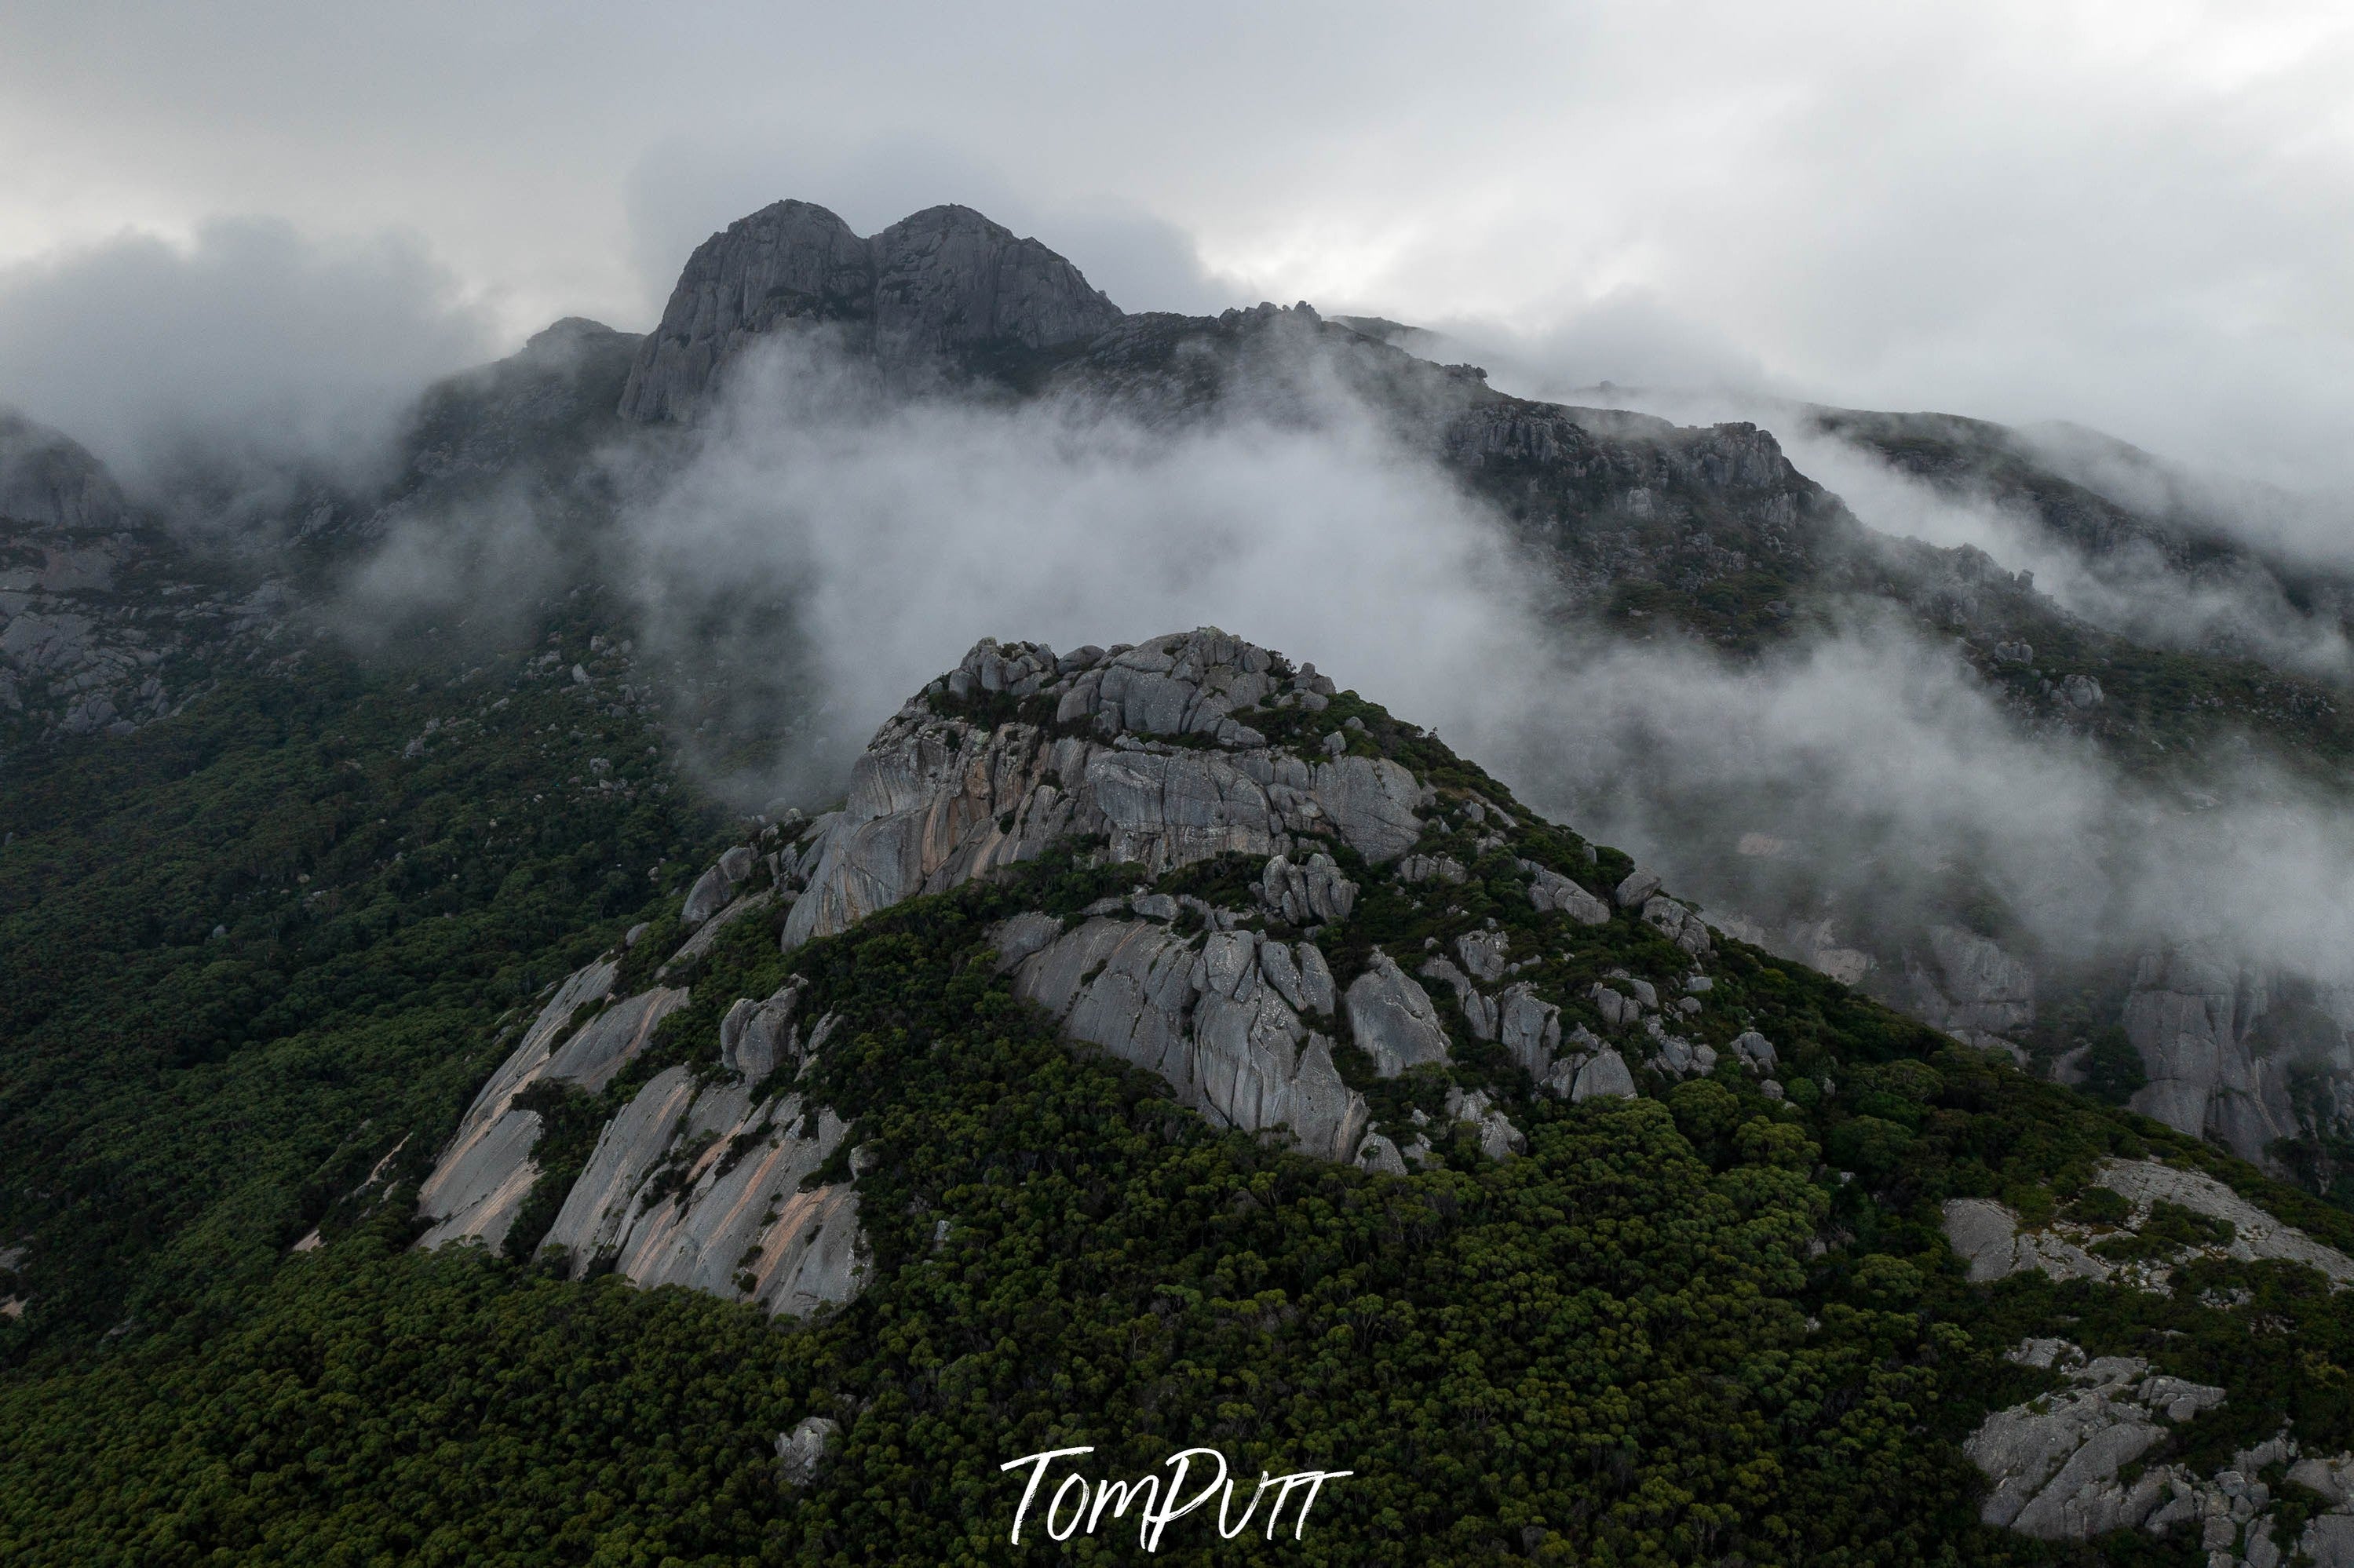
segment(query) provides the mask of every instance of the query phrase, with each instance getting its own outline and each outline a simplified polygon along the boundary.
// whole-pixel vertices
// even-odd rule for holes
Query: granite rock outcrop
[[[1301,885],[1294,891],[1287,858],[1284,895],[1320,898],[1328,912],[1347,897],[1335,873],[1312,867],[1313,842],[1338,839],[1373,863],[1393,861],[1416,843],[1422,789],[1409,770],[1387,758],[1351,755],[1314,761],[1274,747],[1235,716],[1257,708],[1324,701],[1331,681],[1213,630],[1160,637],[1136,647],[1055,653],[1035,644],[980,643],[958,668],[888,721],[854,767],[844,809],[821,822],[807,883],[783,929],[786,947],[842,929],[876,909],[1030,859],[1070,837],[1103,836],[1111,860],[1138,863],[1154,874],[1223,854],[1300,858]],[[1040,719],[988,725],[956,715],[957,705],[996,696],[1036,700]]]
[[[920,211],[867,238],[857,236],[833,213],[807,202],[776,202],[714,235],[692,254],[654,330],[640,344],[620,399],[622,418],[641,422],[689,419],[715,394],[733,360],[756,339],[792,323],[832,326],[850,351],[900,371],[941,366],[987,367],[1092,337],[1122,320],[1122,313],[1067,261],[1034,239],[1022,238],[969,208],[945,205]]]

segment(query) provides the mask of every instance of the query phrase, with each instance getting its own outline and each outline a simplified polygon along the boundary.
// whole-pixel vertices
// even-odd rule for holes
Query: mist
[[[339,242],[313,239],[277,219],[224,218],[202,224],[186,244],[133,233],[0,270],[0,397],[91,449],[132,492],[192,519],[246,522],[286,502],[304,480],[362,487],[380,477],[405,415],[429,380],[487,356],[493,341],[487,317],[418,243],[388,235]]]
[[[776,342],[748,366],[685,465],[625,521],[624,535],[652,650],[691,663],[714,637],[734,667],[813,681],[826,719],[783,759],[779,780],[808,778],[819,752],[840,772],[878,723],[984,635],[1105,646],[1205,624],[1337,669],[1402,712],[1436,711],[1482,669],[1505,678],[1528,654],[1504,540],[1440,471],[1388,446],[1367,412],[1331,397],[1309,427],[1236,419],[1172,434],[1067,403],[1005,408],[941,397],[898,402],[866,371],[801,338]]]
[[[1606,301],[1569,327],[1531,335],[1492,323],[1458,322],[1400,344],[1427,359],[1478,359],[1500,390],[1540,400],[1648,412],[1682,425],[1747,421],[1773,432],[1796,468],[1839,495],[1859,519],[1879,533],[1945,547],[1975,546],[2008,571],[2031,573],[2038,589],[2084,621],[2154,646],[2243,653],[2289,672],[2339,683],[2354,682],[2354,652],[2342,618],[2354,603],[2354,493],[2299,492],[2159,457],[2083,427],[2048,422],[2010,429],[2014,450],[2058,476],[2193,540],[2216,542],[2253,555],[2255,560],[2210,561],[2186,571],[2147,543],[2125,543],[2094,555],[1996,496],[1944,487],[1892,465],[1877,451],[1820,425],[1822,405],[1703,336],[1651,301]],[[2324,577],[2309,609],[2291,601],[2285,583]]]
[[[1829,918],[1891,942],[1959,919],[2062,964],[2092,963],[2184,941],[2335,983],[2354,983],[2354,840],[2330,806],[2250,752],[2198,800],[2125,776],[2088,741],[2025,733],[1954,652],[1890,618],[1863,617],[1751,663],[1670,641],[1635,645],[1565,616],[1501,524],[1434,464],[1389,444],[1367,412],[1329,389],[1305,421],[1278,426],[1239,416],[1171,434],[1083,407],[888,398],[865,373],[801,339],[779,343],[739,380],[683,466],[655,482],[621,528],[649,650],[684,668],[723,662],[742,702],[730,726],[765,730],[749,764],[739,750],[715,782],[740,799],[832,797],[873,727],[982,636],[1109,645],[1206,623],[1305,660],[1483,764],[1538,809],[1660,868],[1676,889],[1727,916]]]

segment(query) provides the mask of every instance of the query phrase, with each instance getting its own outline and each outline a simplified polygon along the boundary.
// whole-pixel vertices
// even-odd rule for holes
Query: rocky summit
[[[2354,1451],[2265,1427],[2278,1404],[2222,1355],[2085,1350],[2151,1311],[2222,1336],[2287,1282],[2325,1312],[2354,1281],[2354,1226],[2154,1124],[2117,1118],[2021,1075],[2000,1039],[1942,1044],[1828,981],[1776,967],[1616,852],[1537,817],[1471,765],[1307,663],[1205,628],[1106,649],[984,641],[881,726],[834,812],[761,822],[698,875],[681,907],[555,986],[418,1188],[425,1248],[474,1241],[576,1279],[612,1272],[643,1287],[676,1283],[800,1322],[832,1322],[913,1264],[883,1221],[922,1154],[891,1130],[905,1082],[849,1089],[893,1004],[843,981],[874,948],[955,930],[973,982],[1038,1020],[1075,1059],[1124,1064],[1206,1125],[1371,1182],[1427,1181],[1451,1171],[1553,1171],[1554,1129],[1660,1105],[1689,1139],[1727,1139],[1811,1192],[1791,1260],[1885,1309],[1934,1290],[1956,1326],[1946,1353],[1988,1368],[1958,1406],[1979,1414],[1936,1439],[1982,1484],[1959,1490],[1985,1540],[2139,1542],[2249,1565],[2341,1563],[2354,1536]],[[841,1424],[818,1413],[777,1437],[797,1488],[822,1485]],[[953,1243],[964,1220],[917,1208],[927,1254]],[[1801,1336],[1841,1336],[1856,1308],[1830,1307]],[[1917,1262],[1858,1250],[1907,1234]],[[2055,1158],[2076,1163],[2047,1186],[2018,1182]],[[1898,1215],[1944,1191],[1921,1231]]]
[[[832,325],[842,329],[853,349],[891,366],[923,366],[943,356],[1020,356],[1091,338],[1121,318],[1121,313],[1062,257],[961,206],[930,207],[864,239],[825,207],[783,200],[709,238],[690,258],[655,329],[642,343],[620,397],[622,417],[646,422],[685,418],[703,406],[737,355],[753,341],[790,323]]]
[[[129,491],[65,433],[0,420],[0,1562],[1013,1562],[1019,1457],[1083,1450],[1087,1517],[1027,1515],[1076,1561],[1135,1520],[1111,1483],[1214,1450],[1235,1476],[1327,1477],[1310,1531],[1254,1540],[1304,1561],[1822,1564],[2354,1564],[2353,1016],[2341,989],[2186,924],[2156,937],[2089,894],[2130,854],[2069,843],[2056,869],[2094,940],[2040,947],[2035,897],[1952,845],[1877,838],[1736,768],[1694,786],[1627,728],[1596,791],[1520,759],[1516,790],[1334,669],[1209,626],[1101,648],[986,639],[888,715],[836,712],[801,583],[767,581],[698,511],[766,343],[843,376],[851,414],[1035,418],[1178,453],[1198,434],[1335,430],[1458,493],[1530,594],[1530,655],[1772,683],[1866,624],[1942,662],[1963,705],[2019,754],[2131,786],[2137,835],[2206,811],[2227,741],[2268,747],[2322,800],[2354,737],[2296,637],[2100,619],[1984,554],[1881,534],[1812,473],[1812,441],[1859,443],[1956,503],[1988,491],[2115,592],[2149,580],[2327,623],[2348,602],[2327,573],[2232,547],[2187,489],[2156,510],[2109,499],[2051,442],[1965,420],[1826,411],[1705,426],[1512,397],[1398,323],[1268,303],[1204,317],[1121,313],[1054,251],[954,207],[861,238],[820,207],[783,201],[710,238],[645,337],[571,318],[420,397],[376,478],[278,474],[234,503]],[[1237,1550],[1248,1484],[1172,1525],[1172,1557]],[[1646,849],[1605,843],[1636,801]]]

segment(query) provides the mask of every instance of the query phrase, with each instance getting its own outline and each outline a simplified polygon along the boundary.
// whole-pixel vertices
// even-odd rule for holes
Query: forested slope
[[[1450,1062],[1386,1077],[1353,1048],[1334,1054],[1384,1128],[1428,1129],[1428,1152],[1403,1175],[1287,1150],[1281,1135],[1216,1128],[1155,1075],[1072,1042],[1016,994],[995,943],[1010,915],[1073,919],[1138,890],[1233,906],[1257,867],[1214,859],[1153,874],[1084,842],[779,952],[783,905],[737,918],[668,979],[695,994],[609,1092],[618,1103],[668,1065],[722,1079],[717,1033],[727,1003],[801,978],[805,1007],[843,1020],[797,1086],[853,1124],[827,1181],[856,1179],[873,1275],[849,1304],[800,1323],[673,1287],[656,1291],[461,1247],[416,1253],[406,1183],[390,1175],[358,1205],[304,1209],[292,1184],[316,1159],[270,1160],[286,1128],[259,1122],[238,1152],[260,1213],[202,1320],[161,1317],[93,1353],[45,1352],[0,1387],[0,1548],[21,1562],[894,1562],[1124,1557],[1110,1533],[1009,1545],[1017,1456],[1091,1443],[1089,1475],[1143,1476],[1178,1446],[1216,1446],[1241,1471],[1340,1468],[1303,1536],[1220,1543],[1200,1515],[1172,1529],[1161,1552],[1182,1562],[1249,1554],[1311,1562],[2017,1563],[2197,1561],[2197,1529],[2039,1542],[1978,1522],[1988,1482],[1961,1446],[1990,1412],[2069,1384],[2008,1352],[2051,1334],[2225,1393],[2141,1457],[2202,1477],[2286,1429],[2311,1454],[2354,1446],[2346,1298],[2312,1269],[2224,1255],[2204,1231],[2115,1230],[2104,1162],[2153,1158],[2212,1175],[2324,1243],[2354,1246],[2354,1224],[2196,1141],[2019,1072],[1809,972],[1719,938],[1700,1033],[1741,1025],[1777,1043],[1772,1079],[1732,1053],[1682,1080],[1640,1066],[1640,1094],[1570,1099],[1537,1085],[1440,990]],[[1307,726],[1358,719],[1346,745],[1409,763],[1445,802],[1416,853],[1464,864],[1439,900],[1335,842],[1358,903],[1311,935],[1344,978],[1376,947],[1400,953],[1486,931],[1546,953],[1540,985],[1691,968],[1691,948],[1632,908],[1574,928],[1530,898],[1530,861],[1609,885],[1624,862],[1523,812],[1491,779],[1346,692]],[[1977,1284],[1947,1239],[1947,1202],[2005,1202],[2025,1225],[2105,1213],[2118,1245],[2174,1271],[2168,1294],[2031,1270]],[[383,1044],[346,1092],[429,1133],[483,1072],[526,959],[476,957],[477,976],[421,1027],[472,1033],[440,1086]],[[811,1414],[841,1431],[805,1487],[781,1484],[776,1436]],[[2291,1482],[2276,1462],[2269,1525],[2290,1541],[2329,1499]],[[1525,1141],[1503,1150],[1450,1111],[1451,1091],[1488,1095]],[[419,925],[533,931],[509,894]],[[582,837],[569,898],[593,899],[610,842]],[[664,914],[624,967],[642,985],[678,929]],[[588,902],[567,949],[583,959],[616,934]],[[404,926],[358,950],[398,974]],[[338,1041],[399,1039],[394,1007]],[[326,1245],[270,1261],[318,1213]],[[413,896],[450,899],[439,864]],[[186,1234],[236,1226],[210,1206]]]

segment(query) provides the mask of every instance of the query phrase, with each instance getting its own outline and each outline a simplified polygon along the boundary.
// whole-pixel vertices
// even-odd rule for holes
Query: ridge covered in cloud
[[[205,223],[186,246],[136,233],[0,270],[0,404],[13,405],[87,445],[135,490],[170,483],[188,464],[258,477],[306,469],[362,482],[388,456],[387,440],[427,381],[485,356],[492,337],[483,313],[462,298],[455,279],[412,240],[385,235],[347,243],[313,240],[278,219],[222,219]]]
[[[766,344],[677,471],[662,474],[624,518],[620,545],[655,657],[725,663],[769,745],[766,768],[731,781],[739,793],[830,792],[873,726],[981,635],[1106,643],[1207,623],[1302,657],[1482,762],[1537,806],[1659,864],[1687,894],[1769,919],[1827,915],[1897,938],[1970,907],[2060,965],[2113,961],[2159,944],[2194,942],[2332,984],[2354,986],[2354,840],[2332,805],[2251,753],[2227,768],[2202,801],[2127,774],[2088,742],[2026,733],[1952,651],[1893,618],[1865,615],[1751,663],[1673,641],[1633,645],[1560,613],[1502,524],[1432,462],[1388,443],[1371,415],[1337,394],[1280,428],[1238,414],[1171,434],[1072,405],[992,406],[884,397],[866,374],[801,340]]]
[[[1429,323],[1479,318],[1561,335],[1582,383],[1721,370],[1821,401],[2088,423],[2152,449],[2303,488],[2354,487],[2342,430],[2354,414],[2346,257],[2354,254],[2354,16],[2325,0],[2232,6],[2013,0],[1901,6],[1828,0],[1780,6],[1496,4],[1435,30],[1423,9],[1384,2],[1330,15],[1219,5],[915,7],[884,29],[855,8],[712,4],[692,15],[518,4],[496,14],[146,6],[117,29],[90,26],[85,7],[28,0],[0,28],[0,154],[40,174],[0,195],[0,256],[55,249],[99,220],[181,233],[220,213],[275,212],[311,233],[413,231],[477,294],[494,295],[508,339],[567,313],[642,327],[669,284],[683,243],[779,194],[896,206],[968,200],[1059,245],[1129,308],[1206,308],[1233,279],[1253,294]],[[1107,214],[1101,237],[1075,237],[1087,213]]]

